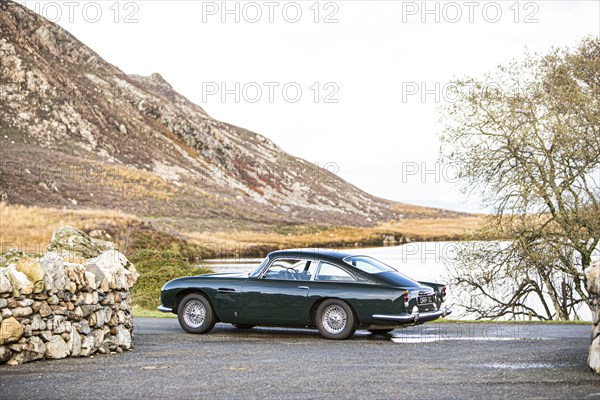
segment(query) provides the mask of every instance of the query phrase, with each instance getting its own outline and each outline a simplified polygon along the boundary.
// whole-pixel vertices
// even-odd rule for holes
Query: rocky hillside
[[[1,152],[0,200],[10,203],[51,207],[117,209],[194,230],[241,228],[287,224],[325,224],[366,226],[403,217],[420,217],[453,216],[449,211],[408,207],[373,197],[314,164],[287,154],[263,136],[213,119],[201,108],[180,95],[158,74],[147,77],[128,75],[107,62],[63,29],[14,2],[2,1],[0,7],[0,145]]]

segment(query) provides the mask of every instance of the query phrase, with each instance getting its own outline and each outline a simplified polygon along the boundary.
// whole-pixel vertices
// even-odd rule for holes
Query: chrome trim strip
[[[388,315],[376,314],[372,316],[374,319],[378,319],[394,321],[403,322],[411,322],[414,320],[414,316],[412,314],[398,315]]]
[[[157,307],[157,310],[164,313],[172,313],[173,311],[173,309],[169,307],[166,307],[162,305],[161,305]]]
[[[435,319],[442,317],[442,318],[452,313],[452,310],[448,308],[444,308],[443,310],[431,311],[421,313],[414,311],[410,314],[394,315],[376,314],[372,316],[375,319],[387,320],[391,321],[404,322],[416,322],[424,319],[429,321]]]
[[[436,318],[442,317],[442,316],[444,312],[439,310],[437,311],[432,311],[420,313],[418,315],[419,319],[423,319]]]

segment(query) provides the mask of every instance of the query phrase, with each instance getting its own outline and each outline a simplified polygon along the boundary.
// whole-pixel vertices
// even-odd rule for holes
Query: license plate
[[[426,304],[433,303],[433,296],[431,295],[427,296],[421,296],[418,298],[419,304]]]

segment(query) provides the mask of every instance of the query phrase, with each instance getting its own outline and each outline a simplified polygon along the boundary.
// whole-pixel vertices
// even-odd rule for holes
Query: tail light
[[[447,289],[446,285],[444,285],[441,292],[442,294],[442,298],[445,298],[446,297]]]
[[[404,301],[407,302],[409,301],[409,292],[410,291],[406,290],[404,292]]]

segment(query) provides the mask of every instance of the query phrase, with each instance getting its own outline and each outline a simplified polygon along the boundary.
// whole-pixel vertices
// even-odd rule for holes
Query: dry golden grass
[[[114,189],[119,192],[124,193],[131,197],[141,199],[150,197],[162,201],[169,201],[173,196],[173,187],[166,181],[150,172],[131,167],[124,168],[120,166],[114,166],[103,164],[98,164],[98,170],[91,170],[90,175],[101,182],[105,185]]]
[[[435,215],[441,211],[439,209],[421,206],[409,204],[400,203],[396,203],[392,205],[392,209],[396,211],[401,214],[418,215],[425,217]]]
[[[485,222],[485,216],[469,216],[454,218],[408,219],[396,222],[392,222],[369,228],[349,227],[301,227],[289,233],[245,231],[231,232],[173,232],[189,243],[209,249],[220,255],[237,254],[254,251],[258,248],[266,249],[304,247],[339,247],[360,245],[365,246],[374,246],[381,245],[384,237],[390,235],[412,241],[439,240],[457,240],[475,232]],[[0,237],[1,251],[13,246],[37,253],[35,246],[43,246],[48,244],[55,229],[61,226],[68,225],[84,230],[90,230],[102,227],[115,227],[114,231],[118,231],[134,222],[141,222],[138,217],[111,210],[64,210],[36,207],[30,207],[0,203]]]
[[[451,218],[427,219],[409,219],[397,222],[382,224],[378,229],[383,231],[387,230],[404,233],[409,238],[423,240],[447,237],[451,238],[462,237],[466,235],[473,234],[477,229],[481,228],[487,217],[483,215],[474,215],[465,217]]]
[[[403,236],[409,240],[458,240],[472,234],[481,227],[485,220],[485,216],[467,216],[469,217],[430,219],[409,219],[398,222],[388,223],[372,228],[346,227],[333,227],[312,233],[290,234],[267,232],[242,231],[238,232],[197,232],[185,234],[192,243],[209,247],[241,250],[245,247],[254,246],[266,246],[276,248],[307,247],[316,246],[351,246],[356,243],[363,244],[380,244],[383,237],[387,235]]]
[[[55,229],[61,226],[69,225],[81,229],[93,229],[105,225],[126,225],[128,221],[136,220],[136,217],[115,211],[109,210],[61,210],[50,208],[30,207],[18,205],[9,205],[0,202],[0,239],[3,249],[11,244],[15,244],[26,249],[33,246],[43,246],[49,243]]]

